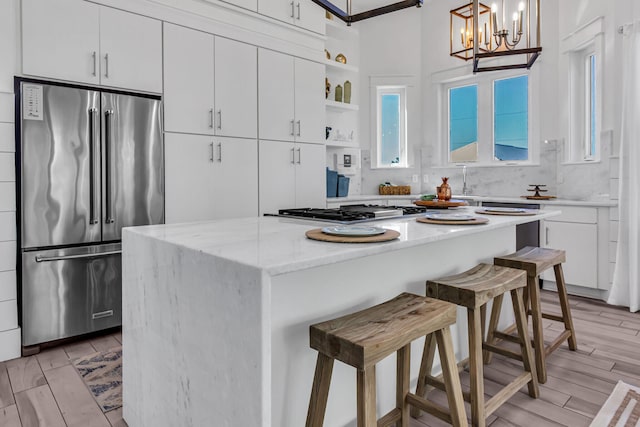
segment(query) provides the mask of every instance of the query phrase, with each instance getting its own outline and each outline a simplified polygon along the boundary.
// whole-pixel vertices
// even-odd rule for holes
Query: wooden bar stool
[[[487,417],[527,383],[530,397],[537,398],[539,393],[537,380],[530,341],[528,337],[522,294],[523,289],[526,285],[525,273],[520,270],[486,264],[479,265],[463,273],[427,282],[426,289],[427,296],[459,305],[467,308],[468,333],[469,337],[469,359],[458,363],[463,367],[468,361],[470,377],[470,393],[463,393],[464,398],[471,403],[471,421],[473,426],[485,426]],[[484,317],[487,302],[492,299],[500,302],[506,292],[510,292],[519,336],[520,354],[483,341]],[[484,397],[483,368],[483,348],[523,362],[525,371],[485,403]],[[442,389],[442,380],[431,375],[434,351],[434,341],[426,341],[415,395],[425,397],[428,386]],[[412,411],[412,416],[418,416],[420,412]]]
[[[494,258],[494,264],[509,267],[525,270],[527,274],[528,301],[526,305],[527,313],[532,315],[533,332],[536,366],[539,383],[546,383],[547,377],[545,359],[560,346],[563,341],[567,340],[569,349],[573,351],[577,350],[577,342],[569,305],[562,267],[562,263],[566,260],[565,251],[538,247],[525,247],[515,253],[500,257]],[[538,283],[538,276],[552,266],[554,270],[558,294],[562,315],[559,316],[542,312],[541,307]],[[542,318],[548,319],[564,323],[565,330],[549,345],[545,346],[543,334]],[[514,330],[513,325],[502,332],[496,331],[495,325],[490,325],[488,333],[492,343],[500,339],[510,339],[510,333]],[[527,310],[531,304],[531,311]],[[490,358],[485,361],[490,362]]]
[[[408,427],[410,405],[419,407],[423,410],[433,414],[455,426],[467,426],[461,389],[449,327],[456,319],[456,307],[451,304],[408,293],[403,293],[393,299],[365,310],[310,326],[310,346],[319,352],[306,422],[306,427],[319,427],[323,425],[334,360],[339,360],[357,369],[357,427],[387,426],[392,425]],[[445,388],[447,393],[449,409],[428,401],[409,392],[410,347],[413,340],[425,336],[436,336],[443,367]],[[378,421],[376,413],[375,363],[397,351],[397,372],[396,407]]]

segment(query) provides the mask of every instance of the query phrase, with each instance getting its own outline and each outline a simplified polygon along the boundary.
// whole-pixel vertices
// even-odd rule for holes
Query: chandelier
[[[540,0],[535,0],[535,9],[531,8],[531,0],[523,0],[518,2],[511,0],[502,0],[500,7],[494,2],[490,8],[476,0],[450,11],[450,55],[466,60],[473,59],[473,73],[479,72],[521,68],[530,68],[538,57],[542,49],[540,45]],[[536,44],[532,45],[534,37]],[[510,22],[506,19],[511,18]]]
[[[346,0],[346,11],[344,11],[327,0],[311,0],[346,23],[349,27],[352,22],[360,21],[369,18],[396,11],[414,6],[418,7],[422,7],[423,0],[405,0],[369,10],[353,14],[352,11],[352,0]]]

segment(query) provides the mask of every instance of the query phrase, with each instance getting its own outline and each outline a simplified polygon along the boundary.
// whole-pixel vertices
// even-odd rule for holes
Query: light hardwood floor
[[[601,302],[570,296],[571,307],[577,334],[579,348],[577,352],[570,352],[565,343],[547,359],[548,382],[540,386],[540,399],[530,399],[525,387],[497,410],[488,420],[491,427],[523,426],[527,427],[588,426],[619,379],[640,387],[640,313],[630,313],[625,309],[609,306]],[[103,414],[70,362],[74,358],[113,347],[121,342],[120,334],[112,334],[47,350],[35,356],[0,363],[0,427],[68,426],[73,427],[126,427],[120,409]],[[485,393],[490,397],[522,369],[517,362],[495,355],[491,364],[485,366]],[[546,291],[542,293],[544,312],[560,313],[555,293]],[[431,416],[425,415],[411,422],[411,427],[438,427],[448,425]],[[561,324],[545,320],[545,340],[550,341],[562,330]],[[436,390],[430,393],[428,398],[446,405],[445,394]],[[470,385],[468,374],[464,371],[461,375],[463,387]]]

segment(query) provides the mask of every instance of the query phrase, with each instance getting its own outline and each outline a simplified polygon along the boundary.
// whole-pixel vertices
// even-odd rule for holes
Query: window
[[[477,85],[463,86],[449,89],[449,160],[452,162],[468,162],[477,161],[478,153],[477,147],[478,125],[478,96]]]
[[[585,66],[586,70],[585,73],[586,77],[585,81],[587,97],[586,95],[587,101],[585,104],[585,123],[586,127],[585,134],[589,136],[585,139],[585,159],[593,159],[596,155],[596,54],[591,54],[586,57]]]
[[[383,168],[406,167],[408,163],[407,158],[406,113],[406,87],[402,86],[377,86],[377,148],[377,167]]]
[[[493,119],[494,127],[494,159],[501,161],[519,161],[528,160],[528,79],[526,75],[513,78],[499,80],[495,80],[493,85],[494,101],[494,115]]]
[[[533,121],[530,109],[531,102],[530,79],[532,71],[524,75],[520,71],[507,73],[491,73],[466,79],[466,83],[448,83],[441,86],[447,92],[448,108],[445,115],[446,119],[441,122],[448,133],[447,157],[442,160],[451,163],[466,163],[475,162],[482,165],[532,162],[536,159],[529,142],[535,140],[533,131],[528,124]],[[473,85],[467,82],[472,79]]]

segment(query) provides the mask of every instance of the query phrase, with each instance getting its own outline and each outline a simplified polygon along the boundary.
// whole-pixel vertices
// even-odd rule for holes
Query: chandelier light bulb
[[[524,2],[520,2],[518,7],[518,11],[520,12],[524,11]]]

